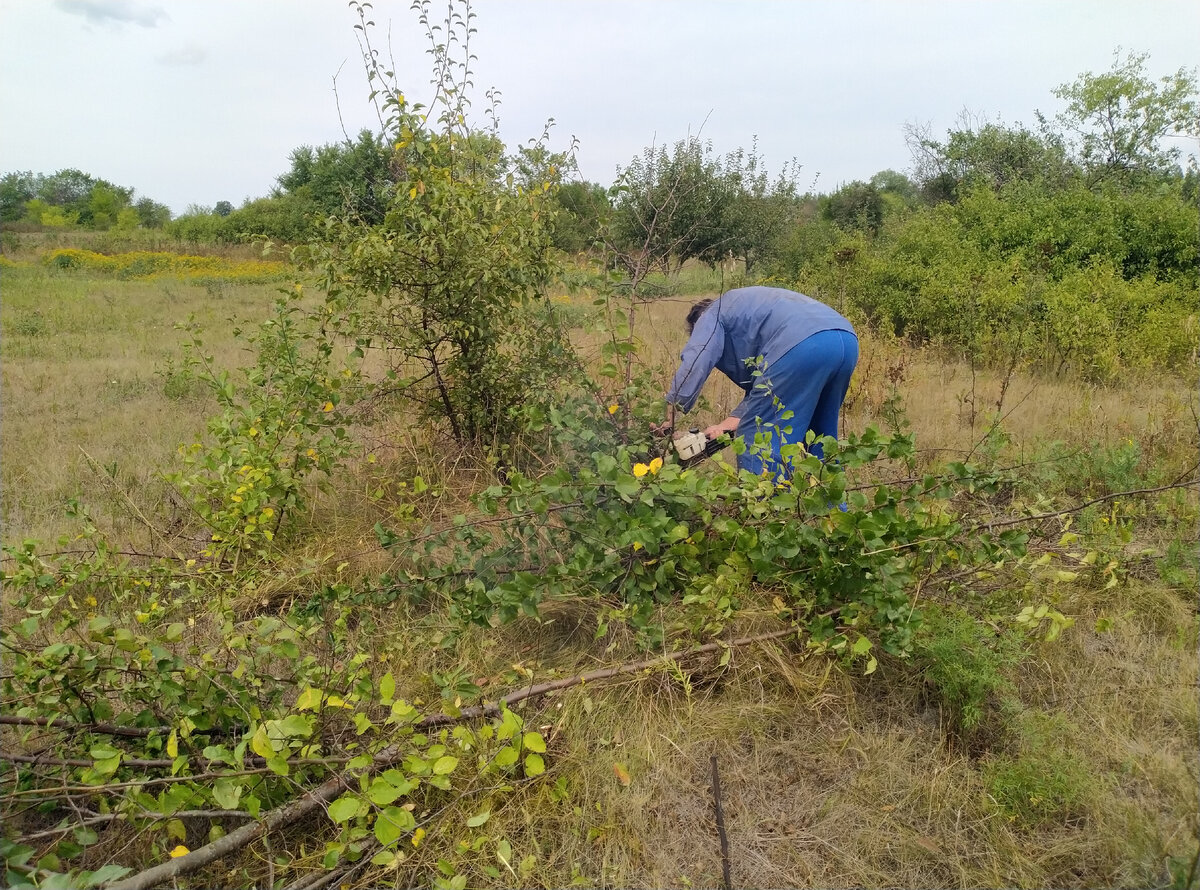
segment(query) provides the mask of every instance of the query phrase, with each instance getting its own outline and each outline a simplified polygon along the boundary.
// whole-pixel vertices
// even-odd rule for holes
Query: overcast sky
[[[1199,63],[1200,3],[1195,0],[772,0],[475,0],[475,108],[482,111],[488,86],[502,92],[501,131],[509,145],[537,136],[548,118],[556,119],[551,145],[563,148],[575,137],[582,177],[605,184],[645,146],[699,133],[720,153],[748,145],[755,136],[770,171],[794,158],[802,167],[801,184],[823,192],[888,168],[906,171],[911,162],[902,136],[905,123],[927,124],[942,135],[962,112],[1032,126],[1036,109],[1052,116],[1060,107],[1051,90],[1085,71],[1106,71],[1117,47],[1150,54],[1149,71],[1156,77]],[[24,170],[47,173],[72,166],[165,203],[177,214],[191,204],[235,203],[267,194],[296,146],[342,139],[333,76],[347,132],[374,124],[353,27],[357,18],[342,0],[0,0],[0,172]],[[377,0],[374,11],[380,44],[391,43],[401,85],[414,101],[430,95],[427,43],[407,0]]]

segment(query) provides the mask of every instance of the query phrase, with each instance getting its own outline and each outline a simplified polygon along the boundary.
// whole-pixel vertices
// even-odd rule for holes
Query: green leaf
[[[511,844],[505,839],[500,839],[497,845],[496,854],[498,860],[506,867],[511,869],[511,862],[513,854]]]
[[[342,823],[354,818],[358,815],[362,802],[356,795],[347,794],[339,798],[330,805],[328,812],[331,819],[336,823]]]
[[[108,864],[89,874],[81,886],[85,888],[97,887],[118,880],[131,872],[132,868],[112,864]]]
[[[390,671],[380,680],[379,687],[379,691],[381,702],[386,705],[392,704],[394,697],[396,683],[393,675]]]
[[[454,771],[458,763],[458,758],[449,755],[438,758],[434,763],[432,770],[435,775],[447,775]]]
[[[366,792],[369,800],[379,806],[386,806],[402,796],[403,792],[394,785],[382,778],[377,777]]]
[[[243,790],[243,786],[230,777],[222,777],[215,782],[212,792],[214,801],[223,809],[232,810],[237,809]]]
[[[114,748],[106,743],[99,743],[92,746],[89,751],[91,757],[96,760],[107,760],[115,757],[119,757],[121,753],[118,749]]]
[[[514,765],[517,761],[519,757],[518,751],[514,747],[508,746],[498,751],[494,759],[494,763],[499,767],[508,767]]]
[[[300,711],[311,710],[315,711],[319,709],[322,697],[322,691],[309,686],[305,688],[298,697],[295,706],[296,710]]]
[[[251,740],[250,745],[252,751],[260,756],[269,759],[275,755],[275,750],[267,733],[267,729],[265,725],[260,725]]]
[[[525,774],[529,777],[540,775],[545,772],[545,764],[543,758],[538,754],[528,754],[524,760]]]
[[[73,833],[76,842],[80,845],[85,847],[94,844],[98,841],[98,834],[92,829],[86,826],[78,826]]]
[[[534,732],[526,732],[523,737],[523,745],[530,751],[538,753],[545,753],[546,749],[546,745],[544,740],[540,733]]]
[[[411,830],[415,825],[415,819],[409,811],[396,807],[387,807],[376,817],[374,832],[376,839],[385,846],[392,844],[404,833]]]
[[[311,735],[313,718],[299,715],[291,715],[278,722],[276,727],[279,733],[289,738],[306,738]]]
[[[466,825],[471,828],[476,828],[486,823],[490,818],[491,814],[489,810],[484,810],[467,820]]]

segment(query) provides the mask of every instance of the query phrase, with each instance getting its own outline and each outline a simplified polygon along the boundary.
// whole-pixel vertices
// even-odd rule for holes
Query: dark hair
[[[686,323],[689,334],[691,334],[697,321],[707,308],[713,303],[713,298],[701,300],[695,303],[691,308],[686,318]]]

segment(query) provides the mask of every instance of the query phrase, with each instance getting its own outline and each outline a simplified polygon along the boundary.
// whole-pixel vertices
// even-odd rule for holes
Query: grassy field
[[[945,609],[939,633],[910,661],[886,658],[869,678],[795,645],[762,643],[682,668],[658,667],[610,684],[576,687],[527,712],[549,745],[547,781],[523,784],[492,815],[487,829],[536,861],[535,869],[490,878],[491,855],[462,853],[459,867],[473,885],[716,887],[723,871],[710,790],[713,757],[719,766],[734,886],[1185,887],[1198,839],[1196,494],[1193,490],[1108,498],[1075,514],[1073,529],[1122,559],[1120,584],[1054,589],[1056,608],[1075,621],[1054,641],[1027,639],[1019,650],[973,640]],[[63,505],[76,498],[119,547],[150,547],[148,524],[186,523],[178,498],[163,479],[179,445],[201,437],[214,402],[176,373],[189,319],[220,366],[237,367],[248,359],[231,330],[266,317],[276,287],[171,278],[131,280],[56,269],[24,256],[3,265],[3,512],[5,544],[73,534]],[[1064,506],[1186,479],[1197,458],[1197,396],[1189,379],[1158,378],[1106,389],[1017,369],[1010,376],[865,333],[861,361],[843,417],[844,429],[911,428],[925,465],[969,456],[1023,469],[1019,500]],[[426,428],[386,415],[356,429],[363,453],[314,503],[294,543],[296,574],[272,589],[246,592],[252,610],[284,615],[322,582],[387,570],[392,563],[373,541],[376,522],[443,523],[489,481],[480,462],[445,450]],[[592,670],[638,651],[628,634],[596,640],[593,612],[558,604],[544,618],[448,636],[451,619],[436,607],[382,611],[356,642],[405,681],[414,700],[437,698],[433,676],[470,678],[485,691]],[[691,297],[667,297],[637,309],[638,359],[666,385],[685,337],[682,321]],[[237,865],[260,872],[266,856],[290,881],[318,868],[320,826],[302,824]],[[968,730],[953,714],[954,688],[990,683],[984,719]],[[713,380],[700,420],[723,418],[739,397],[733,386]],[[771,606],[748,591],[737,627],[748,632],[763,628]],[[414,848],[406,866],[432,873],[436,854]],[[214,867],[193,886],[242,880]],[[579,333],[581,351],[594,359],[596,339]],[[1056,541],[1065,527],[1055,520],[1040,530]],[[126,843],[152,857],[145,841],[131,835]]]

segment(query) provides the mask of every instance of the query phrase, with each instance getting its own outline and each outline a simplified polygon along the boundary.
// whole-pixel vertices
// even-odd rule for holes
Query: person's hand
[[[723,435],[732,433],[736,430],[740,423],[740,419],[734,416],[730,416],[719,423],[708,426],[704,430],[705,437],[711,440],[716,439]]]
[[[656,435],[669,435],[673,430],[673,423],[669,420],[665,420],[660,423],[651,423],[650,428],[651,432]]]

